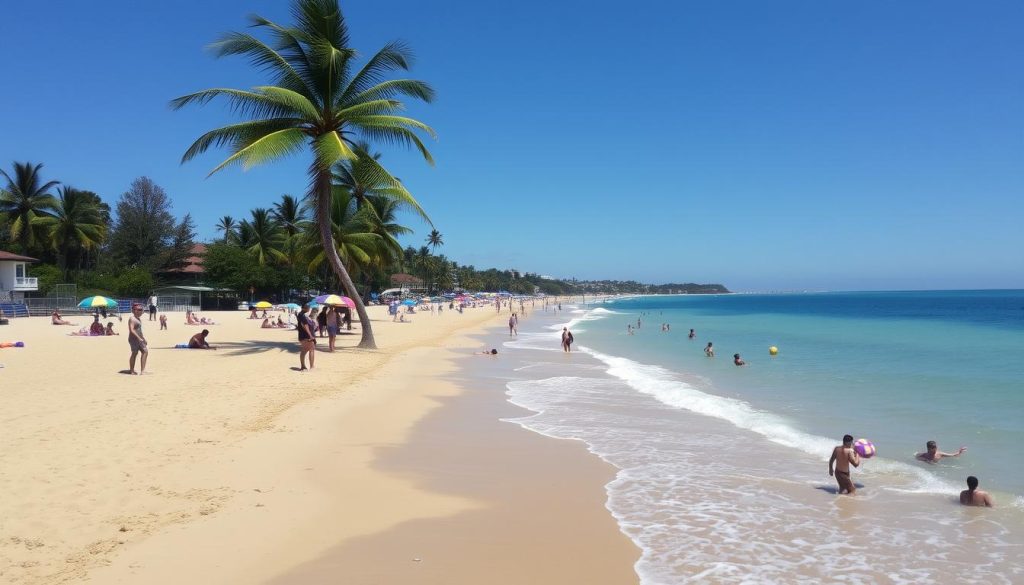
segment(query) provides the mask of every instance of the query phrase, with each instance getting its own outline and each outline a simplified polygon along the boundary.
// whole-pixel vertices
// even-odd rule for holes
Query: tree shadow
[[[299,346],[297,342],[293,340],[284,341],[252,340],[239,342],[225,342],[215,344],[219,349],[220,355],[255,355],[275,351],[280,352],[295,353],[299,353]]]

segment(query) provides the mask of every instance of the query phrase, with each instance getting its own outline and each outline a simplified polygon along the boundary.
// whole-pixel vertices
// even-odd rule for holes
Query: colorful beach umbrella
[[[270,302],[266,301],[260,301],[255,304],[255,307],[259,309],[268,309],[273,307],[273,306]]]
[[[403,301],[402,302],[403,305],[412,306],[417,304],[417,301],[416,301],[412,299],[407,299]]]
[[[117,301],[106,297],[97,295],[85,298],[77,306],[81,308],[97,308],[101,307],[110,308],[117,308]]]
[[[343,305],[344,303],[343,299],[340,295],[334,294],[325,294],[318,296],[314,299],[317,303],[327,305]]]
[[[352,299],[346,296],[342,296],[341,299],[342,300],[342,304],[351,309],[355,308],[356,304]]]

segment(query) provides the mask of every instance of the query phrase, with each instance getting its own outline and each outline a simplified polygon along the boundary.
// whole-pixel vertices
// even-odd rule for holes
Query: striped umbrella
[[[324,305],[330,305],[337,306],[342,305],[354,307],[354,303],[347,297],[343,297],[336,294],[327,294],[318,296],[314,300],[318,303]],[[353,303],[350,305],[347,303]]]
[[[81,308],[97,308],[101,307],[110,308],[117,308],[117,301],[106,297],[97,295],[85,298],[77,306]]]

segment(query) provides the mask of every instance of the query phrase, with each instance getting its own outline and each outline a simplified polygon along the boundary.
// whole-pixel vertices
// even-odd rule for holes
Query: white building
[[[34,277],[27,277],[28,264],[37,261],[36,259],[7,252],[0,250],[0,302],[23,302],[25,292],[38,291],[38,279]]]

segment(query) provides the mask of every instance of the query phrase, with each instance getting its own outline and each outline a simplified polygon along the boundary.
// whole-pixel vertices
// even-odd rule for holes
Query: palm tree
[[[289,238],[293,237],[302,231],[303,225],[306,219],[305,211],[299,200],[294,196],[287,194],[283,194],[280,201],[274,204],[272,213],[274,218],[284,230]]]
[[[382,171],[379,161],[382,154],[371,152],[369,144],[361,141],[352,147],[355,157],[341,160],[333,168],[333,183],[346,188],[353,196],[358,207],[363,208],[371,196],[385,197],[395,202],[398,207],[410,209],[428,223],[433,225],[427,214],[399,180]]]
[[[353,274],[365,268],[372,262],[374,252],[380,247],[381,237],[373,232],[374,220],[373,215],[364,209],[358,209],[352,196],[344,188],[334,187],[329,217],[332,233],[332,240],[336,246],[336,252]],[[320,243],[316,240],[315,235],[307,242],[306,251],[310,258],[308,269],[312,273],[325,261],[326,255]]]
[[[397,223],[398,211],[401,203],[390,197],[370,194],[365,197],[366,208],[372,211],[373,217],[372,231],[381,237],[380,264],[382,269],[397,262],[401,262],[403,253],[401,245],[397,240],[398,236],[414,233],[412,229]]]
[[[39,174],[42,164],[20,163],[14,162],[14,179],[1,169],[0,172],[8,182],[7,187],[0,196],[0,213],[7,217],[11,239],[18,240],[21,254],[27,254],[36,241],[35,218],[52,217],[57,201],[48,191],[60,184],[56,181],[49,181],[42,185]]]
[[[437,229],[433,229],[425,240],[436,252],[436,248],[444,244],[442,235]]]
[[[243,228],[249,234],[249,240],[245,244],[245,250],[255,257],[260,265],[265,265],[269,259],[275,262],[285,259],[281,249],[284,239],[283,231],[277,223],[272,218],[269,210],[265,208],[256,208],[251,211],[252,220],[242,220],[240,232]]]
[[[309,168],[310,196],[315,203],[315,215],[326,259],[354,302],[363,328],[360,347],[376,348],[369,317],[354,284],[333,243],[331,221],[332,193],[331,168],[340,161],[357,157],[353,147],[358,139],[413,146],[432,164],[432,158],[417,132],[435,136],[432,128],[414,119],[399,114],[404,107],[398,96],[431,102],[435,92],[424,82],[407,79],[385,79],[391,71],[408,70],[412,59],[410,49],[398,42],[389,43],[356,69],[356,51],[349,47],[349,31],[337,0],[293,0],[292,13],[298,23],[287,28],[259,16],[251,17],[253,26],[267,31],[272,40],[270,44],[246,33],[228,33],[212,46],[218,56],[243,55],[272,76],[274,84],[245,90],[214,88],[183,96],[172,101],[175,110],[193,103],[205,104],[217,97],[226,97],[236,111],[252,119],[212,130],[199,137],[183,155],[183,163],[213,147],[227,146],[233,153],[210,173],[238,163],[247,168],[295,154],[309,147],[314,155]],[[397,189],[401,183],[373,160],[378,180]]]
[[[224,238],[223,242],[226,244],[236,240],[237,236],[236,229],[237,231],[238,223],[231,215],[224,215],[218,222],[216,227],[217,231],[222,231],[224,234]]]
[[[106,239],[107,227],[103,220],[102,211],[96,202],[98,198],[94,194],[65,186],[59,192],[59,197],[53,210],[53,215],[36,217],[32,223],[42,228],[50,245],[57,254],[60,267],[65,276],[69,265],[79,266],[83,252],[95,249]]]

